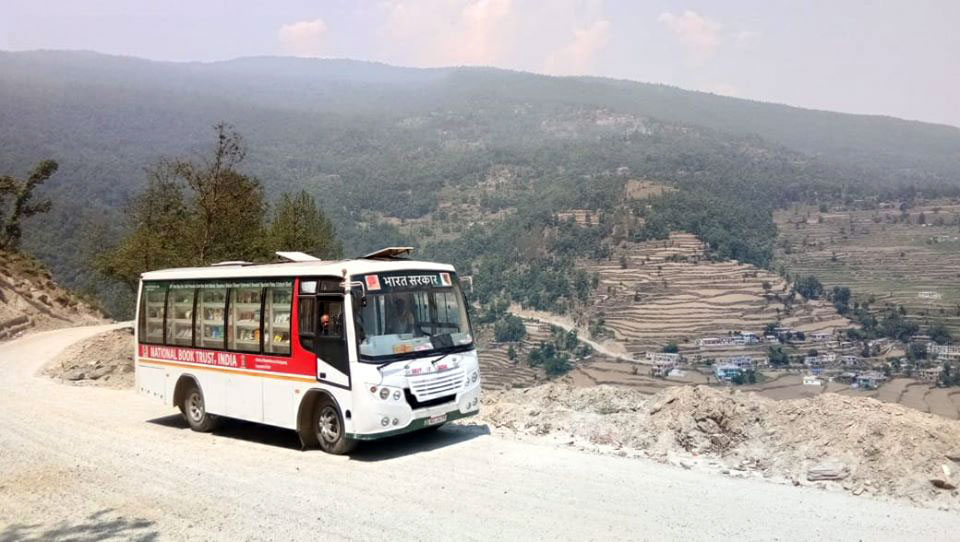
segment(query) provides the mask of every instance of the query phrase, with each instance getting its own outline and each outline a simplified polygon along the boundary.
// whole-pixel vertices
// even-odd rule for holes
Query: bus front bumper
[[[426,416],[413,419],[409,424],[402,428],[369,434],[346,433],[347,438],[364,441],[376,440],[416,431],[421,429],[455,420],[473,416],[479,413],[479,409],[465,412],[455,409],[439,415],[444,417],[443,421],[435,421],[438,416]]]

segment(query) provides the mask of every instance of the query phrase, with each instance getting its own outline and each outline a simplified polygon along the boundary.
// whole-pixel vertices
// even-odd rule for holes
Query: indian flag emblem
[[[379,275],[374,274],[365,276],[366,286],[368,290],[380,290],[381,288],[378,276]]]
[[[449,273],[443,272],[439,273],[441,285],[447,287],[452,286],[452,281]]]

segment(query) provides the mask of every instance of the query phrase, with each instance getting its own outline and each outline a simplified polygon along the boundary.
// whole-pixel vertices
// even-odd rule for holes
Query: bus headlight
[[[474,371],[471,376],[471,381],[472,383],[476,383],[478,379],[478,372],[476,371]]]
[[[401,396],[401,392],[399,390],[395,390],[393,394],[393,399],[395,400],[399,400]]]
[[[384,427],[388,426],[390,422],[390,419],[387,417],[383,417],[381,420],[381,425]]]
[[[380,389],[379,395],[382,400],[386,400],[389,396],[391,391],[387,388],[385,387]]]

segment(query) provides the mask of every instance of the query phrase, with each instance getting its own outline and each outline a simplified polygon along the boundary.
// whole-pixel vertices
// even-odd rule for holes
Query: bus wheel
[[[185,419],[192,430],[200,432],[209,432],[215,429],[218,421],[217,417],[206,412],[203,394],[197,385],[191,385],[184,394],[180,409]]]
[[[347,438],[345,434],[342,415],[334,402],[327,398],[319,400],[316,412],[314,426],[321,449],[328,453],[339,455],[347,454],[356,447],[357,441]]]

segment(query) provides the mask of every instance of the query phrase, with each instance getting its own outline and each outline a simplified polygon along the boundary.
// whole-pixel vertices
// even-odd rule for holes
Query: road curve
[[[956,540],[960,518],[954,514],[842,494],[704,474],[637,460],[596,455],[496,438],[480,426],[445,428],[435,435],[412,436],[364,448],[352,458],[330,456],[316,451],[300,452],[294,433],[235,422],[214,435],[189,432],[171,409],[128,391],[62,385],[36,375],[38,368],[68,345],[106,328],[92,326],[41,333],[0,345],[0,540],[94,539],[195,540],[640,540],[816,540]]]

